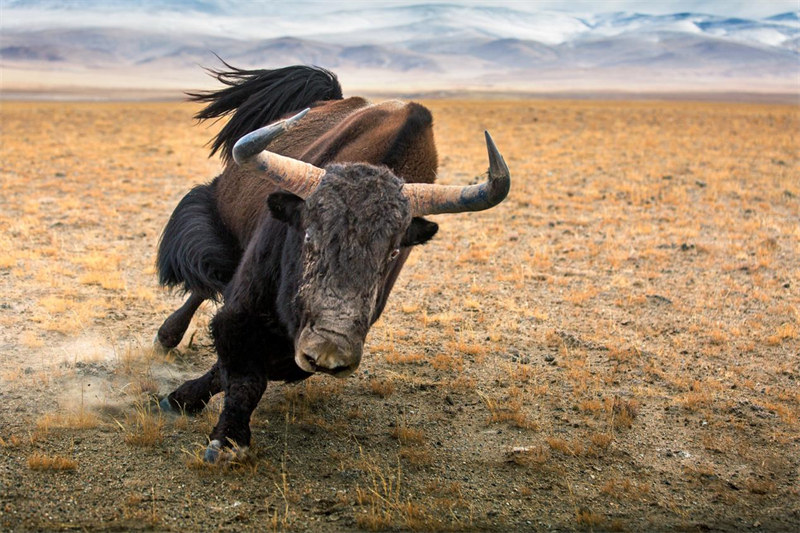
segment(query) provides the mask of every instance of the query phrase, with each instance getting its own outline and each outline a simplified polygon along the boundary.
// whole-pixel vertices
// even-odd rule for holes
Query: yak
[[[209,104],[194,117],[202,120],[232,116],[213,141],[211,155],[220,151],[225,169],[209,183],[195,187],[182,198],[166,224],[158,246],[157,267],[160,284],[184,289],[189,298],[158,328],[157,343],[166,350],[178,346],[198,306],[207,298],[222,302],[209,324],[218,360],[204,376],[186,382],[159,401],[162,411],[198,413],[216,393],[225,392],[223,408],[203,457],[212,463],[251,444],[250,418],[270,381],[299,381],[319,372],[339,377],[349,376],[359,365],[367,332],[380,315],[411,248],[429,241],[439,228],[424,215],[484,210],[500,203],[510,191],[510,172],[488,133],[489,174],[487,182],[463,187],[436,185],[437,153],[433,138],[431,113],[420,104],[389,101],[374,104],[361,97],[343,98],[337,76],[320,67],[294,66],[271,70],[241,70],[224,63],[227,70],[210,71],[226,88],[189,95],[192,100]]]

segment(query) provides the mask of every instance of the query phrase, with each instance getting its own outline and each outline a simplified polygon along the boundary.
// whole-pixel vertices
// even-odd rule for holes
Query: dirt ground
[[[361,368],[345,381],[320,375],[298,385],[271,384],[253,418],[253,446],[244,461],[212,468],[198,461],[220,406],[217,398],[200,417],[164,418],[150,408],[150,399],[207,370],[215,358],[206,327],[215,307],[206,303],[177,351],[155,354],[150,344],[160,323],[183,299],[158,288],[153,267],[157,239],[172,209],[191,185],[212,179],[219,167],[203,146],[215,130],[192,124],[193,105],[180,103],[1,103],[0,120],[0,530],[241,530],[798,531],[800,522],[800,107],[706,102],[426,101],[434,114],[442,183],[469,183],[487,167],[482,129],[490,129],[512,172],[512,191],[506,203],[488,212],[434,217],[442,229],[433,241],[412,254],[381,319],[370,332]]]

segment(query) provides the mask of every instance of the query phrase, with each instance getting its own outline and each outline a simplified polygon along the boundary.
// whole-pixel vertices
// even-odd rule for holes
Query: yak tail
[[[199,121],[223,117],[232,113],[230,120],[211,141],[211,157],[219,151],[226,165],[230,160],[233,146],[242,136],[279,119],[291,112],[300,110],[320,101],[342,99],[342,91],[336,75],[325,69],[312,66],[292,66],[271,70],[245,70],[234,67],[219,58],[227,70],[206,69],[210,75],[228,87],[219,90],[186,94],[191,101],[208,103],[209,104],[194,116]]]
[[[242,253],[235,238],[223,224],[215,207],[214,182],[212,184],[197,186],[184,196],[175,209],[166,226],[160,240],[156,262],[160,284],[171,287],[182,287],[183,291],[191,292],[206,299],[217,299],[232,278]]]

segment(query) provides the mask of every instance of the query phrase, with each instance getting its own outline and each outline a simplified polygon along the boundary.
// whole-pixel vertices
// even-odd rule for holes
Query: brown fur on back
[[[429,111],[419,104],[390,101],[372,105],[363,98],[354,97],[348,99],[324,102],[317,105],[289,132],[271,143],[269,150],[320,166],[336,162],[363,162],[378,165],[385,165],[407,182],[419,182],[432,183],[435,179],[438,164],[432,129],[432,119]],[[248,242],[266,208],[266,198],[278,188],[263,178],[243,171],[231,162],[217,179],[216,191],[221,219],[244,247]]]

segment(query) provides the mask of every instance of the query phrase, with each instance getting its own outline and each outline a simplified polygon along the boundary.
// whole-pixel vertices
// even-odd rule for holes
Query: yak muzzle
[[[345,335],[332,331],[306,326],[302,331],[295,345],[295,362],[303,370],[310,373],[323,372],[341,379],[350,375],[359,367],[363,349],[363,342],[352,343]]]

